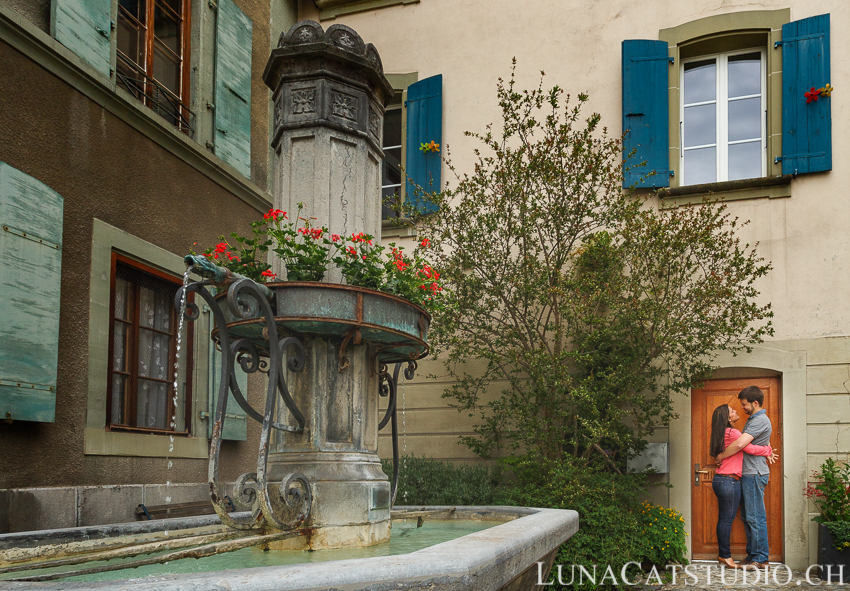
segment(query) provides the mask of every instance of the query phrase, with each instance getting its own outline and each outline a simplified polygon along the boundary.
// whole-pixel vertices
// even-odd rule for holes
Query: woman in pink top
[[[767,456],[772,463],[774,459],[771,447],[749,444],[741,451],[723,460],[717,469],[712,481],[712,488],[717,497],[719,514],[716,532],[719,549],[718,562],[733,569],[739,567],[731,558],[730,538],[732,526],[741,501],[741,488],[740,479],[742,471],[743,454]],[[710,445],[710,455],[714,457],[723,452],[725,448],[741,436],[741,432],[731,426],[739,419],[738,412],[724,403],[715,409],[712,418]]]

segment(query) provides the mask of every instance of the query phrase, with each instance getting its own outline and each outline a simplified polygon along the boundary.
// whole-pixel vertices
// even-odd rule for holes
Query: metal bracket
[[[2,227],[3,230],[12,234],[58,250],[61,249],[60,245],[43,239],[21,230],[16,229],[4,224]]]
[[[349,342],[353,340],[353,344],[356,346],[360,345],[362,341],[361,331],[357,328],[353,328],[347,332],[340,347],[338,359],[338,371],[342,372],[349,367],[350,363],[349,358],[345,354],[347,350]]]

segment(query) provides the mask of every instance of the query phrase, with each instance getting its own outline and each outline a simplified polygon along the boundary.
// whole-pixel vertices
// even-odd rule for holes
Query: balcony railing
[[[134,62],[119,51],[117,57],[120,63],[116,71],[117,81],[136,98],[144,103],[162,117],[192,137],[194,133],[196,114],[183,103],[175,94],[162,84],[149,76]],[[122,65],[133,71],[133,75],[128,75],[122,71]]]

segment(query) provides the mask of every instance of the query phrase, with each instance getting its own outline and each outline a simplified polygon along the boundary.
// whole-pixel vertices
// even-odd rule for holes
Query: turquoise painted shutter
[[[222,437],[226,440],[247,441],[247,414],[237,403],[233,396],[229,393]],[[217,406],[222,357],[221,353],[215,348],[214,343],[210,342],[209,369],[209,382],[210,386],[209,405],[208,435],[212,438],[212,430]],[[236,375],[239,388],[247,400],[247,374],[237,368]]]
[[[0,161],[0,258],[3,270],[0,287],[0,419],[54,422],[58,347],[63,214],[63,198],[41,182]]]
[[[53,0],[51,8],[51,32],[53,37],[95,68],[106,77],[110,77],[111,31],[111,12],[112,0]]]
[[[669,187],[669,160],[668,51],[666,42],[649,40],[627,40],[622,42],[622,93],[624,152],[626,157],[635,149],[635,154],[626,160],[626,166],[631,168],[624,175],[624,186],[629,187],[634,184],[639,188]],[[647,162],[642,166],[637,166],[642,162]],[[642,175],[648,175],[641,180]]]
[[[216,155],[232,166],[246,177],[250,178],[251,150],[251,69],[252,43],[252,22],[236,5],[232,0],[220,0],[218,4],[215,64],[215,118],[214,143]]]
[[[782,84],[783,88],[782,105],[782,174],[798,174],[830,170],[832,166],[831,139],[831,96],[807,104],[804,93],[812,88],[820,88],[830,82],[830,58],[829,13],[784,24],[782,30]]]
[[[406,147],[406,174],[408,178],[406,193],[407,199],[424,213],[435,211],[435,205],[422,199],[416,192],[417,185],[428,192],[441,190],[441,160],[439,152],[422,152],[419,148],[422,143],[436,142],[442,148],[442,75],[436,75],[410,85],[407,90],[406,112],[407,124]]]

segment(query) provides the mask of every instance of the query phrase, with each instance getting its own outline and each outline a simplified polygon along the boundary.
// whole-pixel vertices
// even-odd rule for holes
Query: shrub
[[[591,573],[595,564],[600,579],[606,566],[610,565],[619,578],[622,567],[629,562],[642,562],[642,548],[640,516],[641,501],[646,489],[646,476],[642,474],[617,474],[600,470],[567,460],[551,462],[545,465],[527,458],[510,461],[517,479],[505,487],[504,500],[510,504],[575,510],[579,513],[580,523],[579,531],[561,547],[554,563],[563,565],[564,583],[571,581],[570,565],[584,565]],[[597,587],[591,584],[577,585],[577,571],[572,585],[558,585],[558,581],[547,589],[589,589]],[[632,566],[630,576],[634,579],[637,568]]]
[[[400,458],[399,482],[396,503],[400,505],[492,505],[498,503],[498,491],[497,487],[500,471],[482,464],[472,466],[454,465],[447,462],[423,457],[418,458],[412,455],[407,455]],[[392,479],[392,460],[382,460],[383,470]]]
[[[683,564],[687,563],[686,533],[684,527],[684,518],[676,509],[670,509],[645,502],[640,510],[639,517],[641,528],[642,555],[645,561],[662,566],[674,563]],[[663,569],[659,568],[659,572],[663,572]]]

